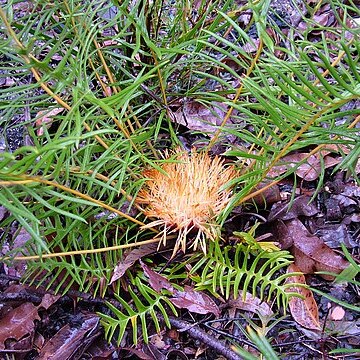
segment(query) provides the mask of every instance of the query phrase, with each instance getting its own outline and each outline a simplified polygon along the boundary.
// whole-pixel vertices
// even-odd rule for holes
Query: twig
[[[175,327],[181,331],[187,331],[191,337],[204,343],[229,360],[242,360],[242,357],[235,352],[227,345],[222,341],[218,340],[218,339],[211,336],[197,326],[183,320],[181,320],[171,317],[169,317],[170,324]]]

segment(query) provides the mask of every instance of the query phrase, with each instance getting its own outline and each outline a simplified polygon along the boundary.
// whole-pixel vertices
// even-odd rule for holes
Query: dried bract
[[[161,239],[165,246],[167,234],[177,233],[178,235],[173,254],[180,248],[185,253],[187,237],[194,241],[192,245],[195,250],[199,244],[202,250],[206,253],[206,239],[213,240],[219,235],[220,230],[216,222],[217,217],[230,201],[232,194],[231,188],[224,188],[227,183],[235,177],[237,173],[233,166],[225,166],[223,160],[218,157],[210,158],[207,153],[198,153],[193,149],[190,154],[180,149],[176,149],[173,159],[160,165],[161,170],[155,169],[146,170],[143,174],[147,179],[136,200],[140,204],[146,204],[145,215],[156,220],[146,225],[146,227],[162,226]]]

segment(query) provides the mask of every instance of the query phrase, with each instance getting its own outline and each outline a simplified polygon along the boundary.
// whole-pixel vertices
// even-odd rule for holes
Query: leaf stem
[[[21,256],[11,257],[6,257],[2,259],[2,261],[9,260],[15,261],[38,260],[49,258],[60,257],[91,254],[106,252],[135,247],[137,246],[141,246],[153,243],[159,242],[159,238],[153,238],[151,239],[135,243],[120,245],[95,249],[80,250],[64,252],[50,253],[38,255]]]

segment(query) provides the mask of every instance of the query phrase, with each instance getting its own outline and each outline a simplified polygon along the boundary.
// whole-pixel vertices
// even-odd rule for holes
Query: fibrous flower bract
[[[173,251],[174,255],[180,247],[185,253],[187,240],[191,240],[194,250],[199,245],[204,252],[206,252],[206,239],[213,240],[219,236],[220,231],[219,226],[216,222],[219,214],[223,211],[231,199],[232,193],[231,188],[224,186],[238,174],[232,165],[226,166],[223,159],[217,156],[212,158],[205,152],[198,153],[194,148],[190,153],[177,148],[173,156],[166,155],[166,159],[158,168],[146,169],[143,174],[146,180],[137,197],[137,202],[145,205],[144,214],[148,217],[154,219],[151,223],[147,224],[146,227],[162,226],[161,240],[165,246],[167,236],[171,233],[177,233],[177,240]]]

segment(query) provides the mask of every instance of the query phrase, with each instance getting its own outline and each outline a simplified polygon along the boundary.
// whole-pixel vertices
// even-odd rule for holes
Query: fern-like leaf
[[[112,339],[117,331],[117,342],[119,345],[130,322],[133,333],[133,343],[137,345],[138,337],[138,325],[141,325],[141,332],[145,343],[148,343],[148,330],[149,314],[157,332],[160,331],[159,319],[156,311],[160,311],[166,325],[170,328],[169,314],[168,308],[174,315],[178,315],[174,306],[166,296],[159,294],[146,285],[142,283],[139,277],[136,277],[134,282],[139,294],[138,294],[129,286],[129,292],[132,302],[132,306],[120,296],[115,294],[116,298],[123,308],[122,311],[108,301],[107,305],[113,313],[115,317],[103,314],[99,314],[102,318],[101,322],[105,330],[106,339]]]
[[[260,250],[248,244],[238,244],[234,246],[228,246],[221,248],[219,242],[213,242],[210,247],[208,253],[196,263],[191,272],[198,290],[202,290],[206,289],[215,294],[219,291],[227,299],[233,294],[234,298],[238,297],[240,290],[245,298],[246,292],[251,292],[253,296],[257,296],[262,300],[266,299],[268,302],[274,295],[279,308],[281,304],[285,310],[287,306],[288,301],[291,296],[297,296],[296,294],[288,291],[289,285],[285,283],[286,278],[296,274],[292,273],[279,275],[279,271],[286,268],[292,261],[292,255],[286,251],[274,251]],[[201,274],[196,276],[197,271]]]

